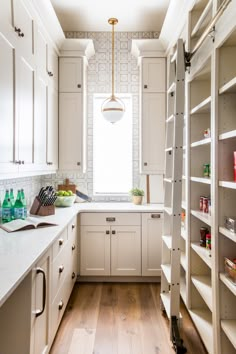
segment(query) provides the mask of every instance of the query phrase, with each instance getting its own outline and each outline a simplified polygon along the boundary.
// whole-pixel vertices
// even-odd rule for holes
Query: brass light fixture
[[[122,101],[116,97],[115,98],[114,89],[114,38],[114,27],[118,22],[119,21],[115,18],[110,18],[108,21],[109,24],[112,25],[112,95],[107,99],[103,102],[101,109],[103,116],[106,120],[112,123],[115,123],[120,120],[123,116],[125,111],[125,107]]]

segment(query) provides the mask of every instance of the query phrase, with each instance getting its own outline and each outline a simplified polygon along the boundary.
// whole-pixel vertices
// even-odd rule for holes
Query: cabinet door
[[[19,42],[18,50],[19,50],[26,60],[32,63],[34,48],[33,43],[34,45],[33,36],[33,21],[32,17],[23,1],[24,0],[13,0],[13,25],[17,38]]]
[[[78,92],[82,92],[82,59],[80,58],[71,57],[69,58],[60,58],[59,63],[59,92],[69,92],[73,93]]]
[[[57,90],[53,87],[48,85],[47,98],[47,152],[47,168],[51,170],[56,170],[58,167],[58,94]]]
[[[143,58],[142,65],[142,91],[146,93],[149,92],[160,92],[164,93],[166,89],[166,83],[165,85],[166,79],[165,58]]]
[[[36,58],[36,64],[37,76],[38,76],[45,81],[46,81],[48,77],[47,70],[47,41],[43,32],[40,27],[37,26],[36,31],[36,40],[35,38],[36,46],[35,50]]]
[[[142,276],[161,276],[161,267],[162,233],[163,213],[143,213],[142,216]]]
[[[83,119],[82,110],[83,110],[82,103],[82,93],[60,93],[59,98],[59,166],[60,170],[81,170],[82,166],[82,117]]]
[[[81,252],[80,265],[80,275],[110,275],[110,228],[103,226],[80,226],[80,248]]]
[[[34,133],[34,162],[36,170],[41,170],[45,169],[46,165],[46,128],[47,106],[47,86],[42,79],[38,78],[35,83],[35,103],[34,108],[35,106]]]
[[[33,111],[34,87],[34,72],[30,65],[20,56],[18,56],[16,62],[16,113],[17,111],[16,120],[16,146],[15,144],[17,160],[19,161],[21,170],[23,171],[32,170],[33,156],[33,123],[34,115]]]
[[[8,172],[14,172],[18,170],[18,165],[13,162],[15,162],[14,149],[14,125],[15,119],[14,90],[14,83],[15,77],[14,75],[15,71],[14,67],[15,57],[15,51],[12,45],[4,37],[0,35],[0,53],[1,51],[0,60],[0,104],[0,127],[1,125],[0,134],[0,171],[4,173]]]
[[[1,4],[0,19],[0,29],[1,33],[3,31],[4,34],[8,34],[12,29],[12,1],[6,0],[1,0]],[[2,50],[1,53],[2,55]]]
[[[141,172],[149,174],[162,174],[164,171],[164,163],[165,125],[165,93],[148,93],[143,95],[143,102],[141,122],[141,153],[140,151],[141,159]]]
[[[50,253],[48,252],[32,271],[32,319],[31,342],[31,354],[39,354],[46,353],[48,349],[49,343],[48,326],[49,314],[49,275],[50,257]]]
[[[111,275],[125,275],[129,276],[134,275],[141,275],[141,234],[139,226],[116,226],[111,228]]]

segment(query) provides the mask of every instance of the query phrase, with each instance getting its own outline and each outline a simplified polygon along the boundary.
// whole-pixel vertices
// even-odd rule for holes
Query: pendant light
[[[110,18],[108,21],[109,24],[112,25],[112,93],[111,97],[110,97],[103,102],[101,109],[103,116],[106,120],[112,123],[115,123],[120,120],[123,116],[125,111],[125,107],[122,101],[116,97],[115,98],[114,89],[114,38],[114,27],[118,22],[119,21],[115,18]]]

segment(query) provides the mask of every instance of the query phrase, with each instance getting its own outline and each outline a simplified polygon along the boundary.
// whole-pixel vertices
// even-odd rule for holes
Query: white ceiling
[[[115,28],[116,31],[156,31],[160,32],[170,0],[88,0],[50,0],[55,10],[61,25],[64,31],[110,31],[112,26],[107,23],[109,17],[116,17],[119,21]]]

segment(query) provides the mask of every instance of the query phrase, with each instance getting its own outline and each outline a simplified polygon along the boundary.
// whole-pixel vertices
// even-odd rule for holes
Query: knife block
[[[45,206],[41,205],[41,204],[37,197],[36,196],[30,210],[30,214],[34,215],[45,216],[54,215],[55,213],[55,206],[53,205]]]

